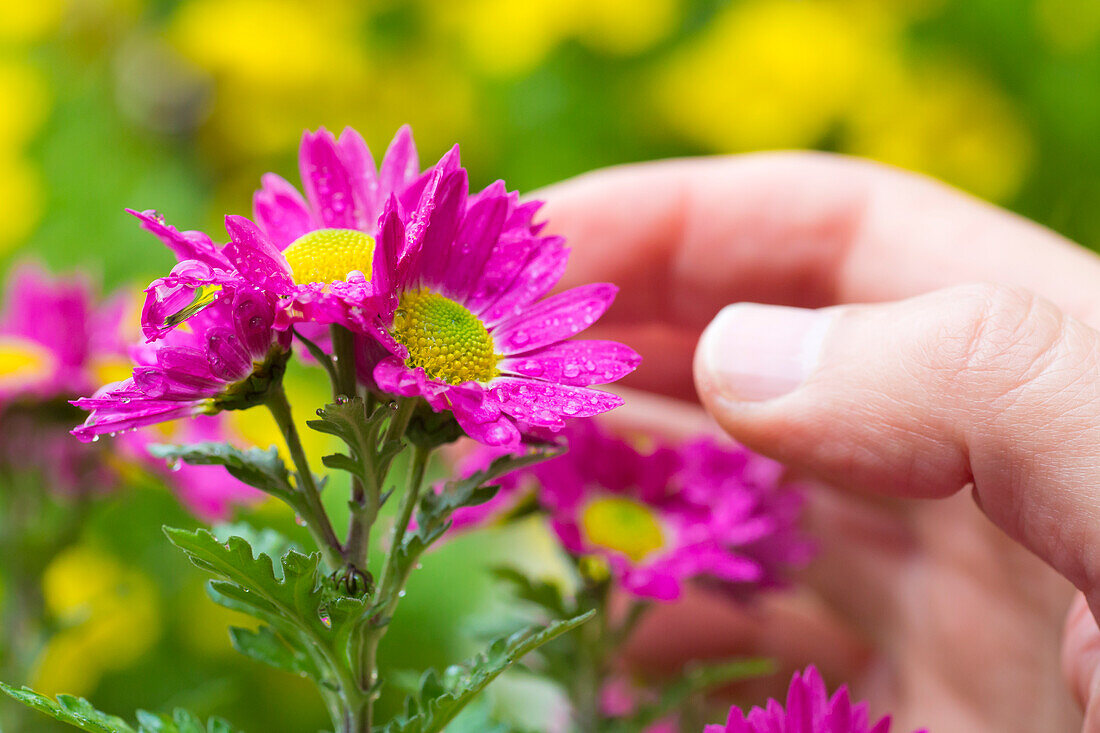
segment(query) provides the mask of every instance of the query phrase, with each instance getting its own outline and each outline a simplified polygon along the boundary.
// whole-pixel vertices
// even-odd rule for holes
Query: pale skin
[[[880,713],[893,712],[897,731],[1100,732],[1100,455],[1100,258],[1041,227],[925,178],[860,161],[807,152],[651,163],[599,171],[542,191],[552,229],[569,237],[573,252],[564,286],[608,280],[621,286],[620,298],[591,336],[629,342],[645,357],[618,421],[679,434],[715,428],[817,480],[808,500],[807,524],[822,546],[797,592],[772,596],[753,609],[736,609],[700,591],[646,619],[631,652],[635,660],[661,667],[691,655],[773,654],[791,669],[815,661],[832,686],[846,681]],[[737,307],[714,317],[727,305],[745,301],[828,310],[817,312]],[[768,354],[794,354],[772,373]]]

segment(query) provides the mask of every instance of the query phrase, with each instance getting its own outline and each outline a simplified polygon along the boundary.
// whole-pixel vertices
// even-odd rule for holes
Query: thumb
[[[973,482],[977,502],[994,523],[1045,560],[1087,594],[1092,609],[1100,608],[1100,431],[1100,334],[1045,301],[1020,289],[989,285],[956,287],[896,303],[811,310],[748,304],[729,305],[707,328],[696,351],[695,373],[700,399],[725,430],[750,447],[822,477],[833,484],[867,492],[913,497],[944,497]]]

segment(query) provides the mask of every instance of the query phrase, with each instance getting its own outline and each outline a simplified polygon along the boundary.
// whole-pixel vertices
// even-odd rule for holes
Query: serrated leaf
[[[249,485],[293,504],[295,497],[288,470],[274,447],[265,450],[259,448],[239,449],[227,443],[211,442],[203,442],[194,444],[180,445],[153,444],[148,447],[148,451],[152,456],[172,461],[182,461],[191,465],[219,465],[224,467],[232,476]]]
[[[269,626],[261,626],[256,631],[232,626],[229,631],[232,644],[237,651],[255,660],[281,670],[317,679],[322,676],[320,671],[309,657],[296,649]]]
[[[419,692],[406,700],[406,712],[383,727],[384,733],[435,733],[442,730],[492,681],[528,653],[587,621],[595,615],[594,610],[570,619],[556,621],[544,627],[533,627],[493,642],[487,651],[464,664],[449,668],[441,679],[436,672],[428,672],[423,675]]]
[[[441,491],[426,491],[420,500],[417,513],[417,530],[406,534],[402,553],[409,557],[415,557],[420,549],[429,546],[446,531],[450,517],[457,509],[479,505],[491,500],[500,488],[488,484],[498,478],[515,471],[560,455],[561,448],[537,449],[519,456],[511,455],[500,456],[486,468],[464,479],[447,482]]]
[[[139,710],[136,715],[139,725],[136,730],[126,721],[119,717],[100,711],[83,698],[62,694],[53,699],[25,687],[17,689],[0,682],[0,690],[15,700],[52,718],[91,733],[239,733],[224,720],[212,719],[205,725],[193,714],[181,709],[175,710],[171,716],[159,715]]]
[[[266,554],[255,555],[247,541],[233,536],[223,543],[203,529],[192,531],[164,528],[170,541],[185,552],[194,564],[219,577],[207,586],[212,599],[224,606],[253,616],[267,623],[296,651],[313,662],[306,672],[319,672],[327,678],[346,665],[347,641],[364,609],[363,600],[348,597],[332,598],[325,592],[319,552],[307,556],[291,549],[281,559],[281,578],[277,577],[272,559]],[[317,678],[320,683],[331,685],[331,680]]]
[[[379,431],[390,411],[384,406],[378,406],[372,415],[367,415],[365,402],[359,396],[348,400],[328,404],[316,414],[322,419],[308,421],[307,425],[314,430],[339,437],[348,447],[350,455],[334,454],[322,457],[323,463],[328,467],[348,472],[365,483],[370,483],[378,467],[374,464],[381,449],[379,442]]]

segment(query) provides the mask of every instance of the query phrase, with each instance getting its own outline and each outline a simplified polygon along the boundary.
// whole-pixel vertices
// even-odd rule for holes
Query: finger
[[[1063,672],[1069,687],[1082,709],[1086,711],[1084,733],[1100,733],[1100,630],[1084,596],[1078,593],[1067,615],[1063,639],[1062,658]]]
[[[605,323],[657,321],[700,330],[723,305],[739,300],[813,307],[842,303],[893,300],[964,282],[991,281],[1022,286],[1047,297],[1068,312],[1091,320],[1100,273],[1100,259],[1043,228],[931,180],[866,161],[816,153],[765,153],[733,157],[667,161],[610,168],[554,186],[536,194],[548,202],[543,213],[551,229],[568,237],[573,251],[564,284],[608,280],[622,287],[616,306],[605,317]]]
[[[726,309],[706,330],[696,356],[696,383],[705,406],[734,438],[763,453],[816,474],[832,484],[880,494],[913,497],[946,497],[972,481],[978,503],[995,524],[1051,564],[1100,606],[1100,559],[1093,550],[1100,536],[1100,334],[1028,292],[998,286],[971,286],[950,289],[893,304],[843,307],[814,311],[743,304]]]

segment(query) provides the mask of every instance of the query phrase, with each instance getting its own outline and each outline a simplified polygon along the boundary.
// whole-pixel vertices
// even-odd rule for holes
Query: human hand
[[[602,335],[632,343],[646,358],[631,385],[651,394],[634,402],[633,418],[664,428],[700,424],[697,410],[661,400],[692,399],[692,364],[701,402],[726,431],[749,446],[840,488],[811,492],[807,516],[823,548],[800,593],[745,614],[696,602],[647,620],[634,656],[658,665],[691,653],[767,652],[799,664],[814,660],[894,715],[902,731],[925,725],[932,731],[1068,731],[1083,728],[1060,676],[1059,644],[1070,690],[1087,709],[1083,731],[1100,732],[1100,636],[1094,616],[1100,606],[1100,341],[1100,259],[1045,229],[927,180],[864,162],[816,154],[764,154],[734,158],[656,163],[597,172],[546,190],[547,218],[574,246],[567,283],[610,279],[623,287],[617,304],[601,322]],[[714,314],[737,300],[826,309],[813,311],[740,305]],[[1083,591],[1063,628],[1072,590],[1064,577]],[[693,618],[671,635],[669,626],[688,613]]]

